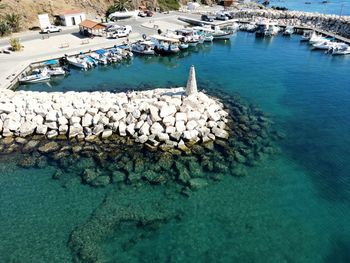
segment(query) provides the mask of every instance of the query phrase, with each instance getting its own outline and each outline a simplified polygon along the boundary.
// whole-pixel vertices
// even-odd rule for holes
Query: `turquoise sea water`
[[[331,0],[324,4],[322,0],[285,0],[270,0],[270,6],[286,7],[291,10],[300,10],[310,12],[317,12],[325,14],[330,14],[343,15],[350,16],[350,2],[345,0]],[[308,2],[308,4],[305,3]]]
[[[247,175],[239,178],[227,176],[205,188],[192,192],[188,198],[180,195],[175,184],[152,186],[147,185],[97,188],[82,185],[75,174],[67,174],[68,180],[65,184],[51,178],[55,167],[23,169],[18,167],[6,156],[1,157],[0,168],[0,262],[87,262],[78,257],[79,247],[72,246],[72,240],[80,240],[87,250],[98,250],[106,262],[340,262],[350,262],[350,114],[350,57],[334,57],[310,49],[307,45],[299,42],[299,37],[286,38],[281,36],[270,39],[256,39],[254,35],[240,32],[229,42],[219,42],[186,52],[174,57],[142,58],[136,57],[132,62],[114,66],[101,67],[86,72],[73,70],[69,77],[54,80],[50,85],[42,84],[20,87],[24,89],[45,91],[90,90],[106,90],[115,91],[181,85],[186,83],[187,73],[190,65],[195,65],[200,88],[216,94],[226,93],[231,95],[240,94],[243,100],[258,105],[273,121],[276,129],[286,134],[286,138],[279,142],[280,151],[259,163],[257,167],[247,167]],[[141,224],[136,218],[143,218],[147,223]]]

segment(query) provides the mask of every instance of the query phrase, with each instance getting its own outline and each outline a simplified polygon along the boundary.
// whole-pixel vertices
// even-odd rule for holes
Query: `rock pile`
[[[248,9],[244,10],[237,10],[232,12],[235,19],[248,19],[256,22],[263,18],[269,19],[282,25],[303,26],[312,27],[316,27],[320,29],[339,34],[345,37],[350,38],[350,17],[348,16],[327,15],[318,13],[314,13],[297,11],[284,11],[269,9]]]
[[[127,93],[93,92],[69,92],[65,93],[57,92],[53,93],[22,91],[17,92],[6,90],[0,92],[0,137],[25,137],[36,134],[45,136],[49,139],[65,137],[69,139],[92,141],[99,137],[104,139],[116,134],[123,137],[128,136],[134,138],[136,142],[146,144],[151,148],[173,149],[186,147],[185,143],[191,143],[212,141],[217,138],[226,139],[230,136],[227,130],[228,114],[224,109],[224,105],[217,100],[201,92],[187,96],[183,88],[169,88]]]

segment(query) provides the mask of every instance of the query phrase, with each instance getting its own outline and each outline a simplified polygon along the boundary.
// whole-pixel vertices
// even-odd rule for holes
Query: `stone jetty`
[[[224,109],[224,105],[214,98],[210,97],[202,92],[195,91],[193,95],[187,95],[184,88],[170,88],[166,89],[157,89],[153,90],[115,93],[107,92],[49,92],[14,91],[6,90],[0,91],[0,134],[2,138],[9,137],[25,137],[37,134],[45,136],[49,139],[62,138],[92,141],[100,137],[104,139],[116,134],[123,137],[128,136],[134,138],[136,142],[146,144],[150,147],[167,149],[187,147],[184,144],[211,141],[217,138],[226,139],[230,136],[227,130],[228,114]]]
[[[346,38],[350,38],[350,16],[327,15],[318,13],[314,13],[297,11],[284,11],[271,9],[267,9],[252,9],[236,10],[232,12],[235,19],[246,19],[257,22],[262,19],[268,19],[278,23],[278,24],[283,25],[303,26],[308,27],[315,27],[329,32],[336,33]]]

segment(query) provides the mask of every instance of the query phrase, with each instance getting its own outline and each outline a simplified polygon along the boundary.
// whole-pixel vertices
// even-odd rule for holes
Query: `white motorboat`
[[[302,37],[301,36],[301,41],[309,41],[313,34],[314,36],[315,32],[314,31],[306,30],[305,32],[304,30]]]
[[[154,49],[157,54],[166,55],[174,54],[179,52],[180,51],[179,46],[180,42],[179,39],[173,38],[168,37],[159,35],[154,35],[152,36],[151,37],[151,41],[152,41],[154,45]]]
[[[344,43],[341,43],[337,45],[332,47],[330,50],[330,53],[333,55],[345,55],[350,54],[350,46]]]
[[[324,40],[326,41],[322,41],[312,44],[313,49],[328,50],[334,46],[335,44],[336,43],[329,41],[331,40]]]
[[[40,72],[42,73],[37,73],[30,75],[22,75],[19,79],[19,83],[22,84],[26,84],[37,83],[42,82],[49,81],[51,77],[50,76],[47,72]]]
[[[269,23],[267,27],[264,34],[265,34],[265,36],[269,37],[277,35],[279,33],[280,29],[279,27],[272,23]]]
[[[181,41],[187,43],[189,47],[190,46],[193,47],[197,46],[197,44],[201,42],[203,43],[204,42],[204,38],[202,41],[199,36],[195,34],[194,30],[187,28],[186,29],[182,29],[176,30],[176,35],[182,37],[183,37],[184,41]],[[172,37],[174,36],[172,36],[168,34],[168,36]],[[176,36],[175,38],[177,38]]]
[[[257,28],[256,33],[255,33],[257,37],[269,37],[277,35],[279,32],[280,28],[273,23],[271,23],[268,21],[262,21],[258,23],[257,24]]]
[[[102,49],[100,50],[98,50],[90,54],[91,59],[92,58],[100,64],[103,65],[107,65],[108,63],[108,61],[105,55],[106,51]]]
[[[81,58],[77,57],[66,57],[66,59],[68,63],[69,64],[73,66],[78,68],[85,69],[85,70],[89,68],[89,66],[85,60]]]
[[[65,73],[67,73],[65,69],[61,67],[49,67],[46,69],[48,74],[51,76],[62,76],[67,74]]]
[[[214,38],[213,35],[214,30],[210,29],[212,28],[202,27],[197,26],[192,28],[195,30],[196,34],[200,36],[203,40],[205,42],[212,42]]]
[[[309,41],[310,44],[315,44],[315,43],[327,41],[328,39],[320,35],[318,35],[315,33],[313,33],[310,38]]]
[[[222,30],[218,27],[215,27],[215,30],[212,32],[213,40],[229,40],[232,36],[234,32],[231,30]]]
[[[67,73],[66,70],[61,67],[55,67],[49,66],[42,68],[34,69],[32,73],[35,74],[48,74],[52,77],[53,76],[62,76],[66,74]]]
[[[126,8],[125,11],[118,11],[110,14],[108,18],[111,20],[115,20],[124,19],[135,17],[135,19],[138,15],[139,11],[135,10],[136,11],[128,11]]]
[[[286,26],[286,27],[283,33],[284,36],[291,36],[294,32],[294,27],[292,26]]]
[[[153,42],[146,40],[143,41],[137,41],[137,42],[132,44],[131,47],[132,52],[143,55],[155,55],[154,46]]]

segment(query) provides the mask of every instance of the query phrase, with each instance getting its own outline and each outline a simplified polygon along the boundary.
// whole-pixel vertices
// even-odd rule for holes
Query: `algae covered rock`
[[[91,185],[96,187],[100,187],[108,185],[110,182],[110,177],[108,176],[102,175],[104,176],[99,176],[93,180],[90,184]]]
[[[189,182],[190,188],[193,190],[197,190],[202,188],[208,186],[208,184],[207,180],[200,178],[192,178],[194,179],[190,179]]]
[[[101,172],[99,170],[87,168],[88,169],[85,169],[82,175],[82,179],[85,183],[89,184],[94,180],[101,175]]]
[[[112,174],[112,182],[115,183],[124,182],[126,177],[125,173],[124,173],[120,171],[114,171]]]
[[[143,173],[143,178],[144,178],[151,183],[156,184],[161,184],[166,182],[166,176],[161,173],[156,173],[155,171],[149,170]]]
[[[31,168],[36,166],[36,158],[34,156],[28,155],[29,156],[25,156],[21,158],[20,159],[17,164],[18,164],[18,166],[25,168]]]
[[[53,142],[49,142],[38,148],[38,151],[42,153],[50,153],[58,150],[59,148],[59,146],[57,142],[51,141]]]

